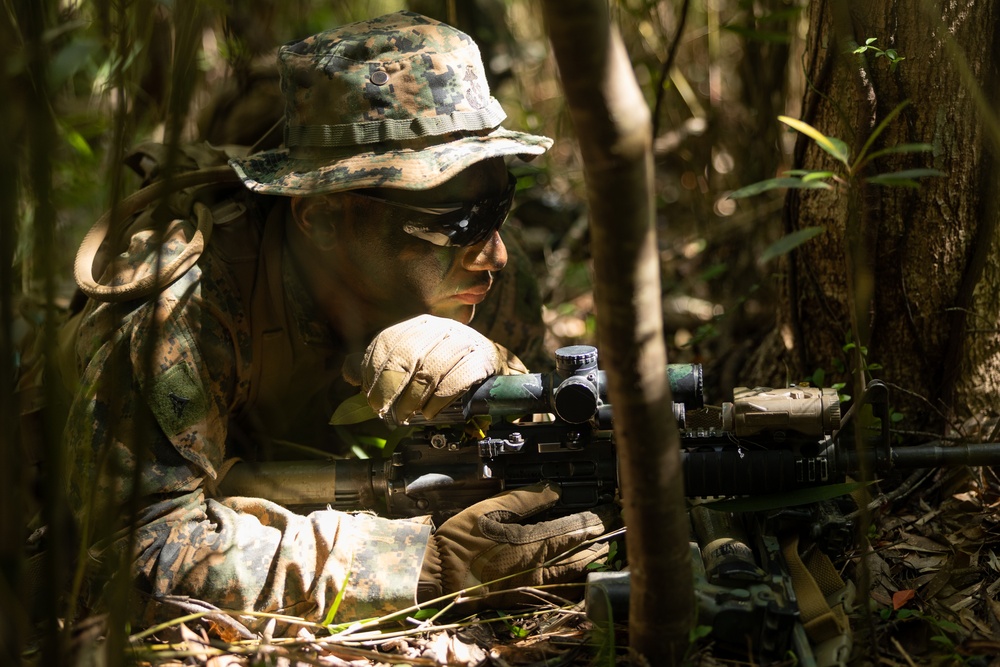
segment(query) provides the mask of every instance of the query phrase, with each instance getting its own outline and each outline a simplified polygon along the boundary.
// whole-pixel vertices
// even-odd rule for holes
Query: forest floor
[[[923,473],[903,481],[890,495],[896,495],[873,512],[868,547],[830,556],[845,580],[853,581],[861,591],[863,559],[868,565],[868,614],[857,599],[849,614],[853,649],[846,664],[898,666],[939,665],[1000,666],[1000,479],[988,468]],[[375,630],[356,627],[333,633],[318,627],[301,627],[294,639],[268,637],[274,626],[251,639],[241,639],[233,626],[214,617],[180,620],[132,643],[134,664],[152,667],[197,666],[212,667],[288,666],[368,667],[401,665],[483,667],[567,666],[628,664],[628,625],[595,627],[581,605],[548,606],[508,615],[491,612],[468,618],[448,617],[447,622],[407,619],[402,623],[381,625]],[[687,664],[706,666],[763,664],[747,639],[746,652],[721,646],[711,634],[692,643]],[[78,665],[100,665],[100,622],[77,632]],[[789,653],[787,659],[768,663],[791,666],[811,664]]]

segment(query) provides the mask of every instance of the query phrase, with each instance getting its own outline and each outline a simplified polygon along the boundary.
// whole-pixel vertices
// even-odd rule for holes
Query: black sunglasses
[[[352,194],[411,212],[402,228],[406,233],[438,246],[447,247],[467,247],[476,245],[487,239],[502,226],[510,210],[516,188],[516,177],[508,172],[508,185],[502,193],[471,202],[457,203],[446,203],[431,207],[413,205],[381,197],[362,190],[351,191]]]

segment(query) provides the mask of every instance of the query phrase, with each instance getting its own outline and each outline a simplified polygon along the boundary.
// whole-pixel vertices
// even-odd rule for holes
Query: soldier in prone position
[[[434,529],[426,521],[398,520],[326,510],[301,516],[262,498],[220,497],[216,490],[234,458],[274,457],[286,441],[326,447],[330,414],[341,398],[356,392],[342,377],[343,367],[379,414],[433,414],[476,382],[494,374],[524,371],[519,359],[468,325],[509,257],[499,234],[515,190],[503,157],[540,155],[552,140],[503,129],[504,112],[490,94],[478,49],[467,35],[423,16],[402,12],[341,27],[281,47],[278,58],[286,109],[284,147],[229,160],[245,187],[211,208],[215,226],[198,261],[150,299],[120,293],[111,300],[92,299],[72,322],[72,366],[79,375],[65,430],[72,466],[71,497],[84,518],[125,517],[130,497],[140,498],[132,566],[139,594],[137,616],[146,622],[177,610],[161,605],[166,596],[188,596],[225,609],[283,612],[315,621],[348,621],[382,614],[437,595],[522,571],[604,531],[616,518],[613,511],[585,512],[530,526],[517,521],[554,504],[560,490],[543,484],[480,502]],[[101,282],[107,286],[131,285],[170,263],[185,249],[194,221],[170,227],[159,243],[151,230],[131,229],[122,254],[112,253]],[[594,547],[564,562],[505,583],[510,586],[579,580],[602,547]]]

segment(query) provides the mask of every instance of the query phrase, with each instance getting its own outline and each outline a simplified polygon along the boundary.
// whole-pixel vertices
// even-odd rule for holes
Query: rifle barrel
[[[946,445],[936,442],[907,447],[896,447],[891,450],[890,464],[892,468],[926,468],[956,466],[985,466],[1000,465],[1000,443],[950,444]]]

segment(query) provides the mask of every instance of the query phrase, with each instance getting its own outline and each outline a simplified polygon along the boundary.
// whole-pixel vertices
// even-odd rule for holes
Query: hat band
[[[507,117],[496,98],[491,98],[490,104],[482,109],[471,112],[454,112],[448,115],[403,119],[390,119],[349,124],[323,125],[288,125],[285,131],[285,145],[289,147],[295,146],[310,147],[335,147],[368,144],[389,141],[403,141],[464,131],[478,131],[495,128]]]

